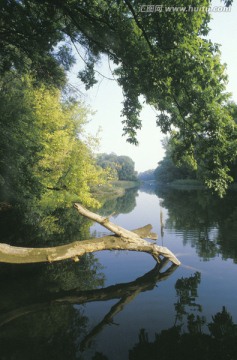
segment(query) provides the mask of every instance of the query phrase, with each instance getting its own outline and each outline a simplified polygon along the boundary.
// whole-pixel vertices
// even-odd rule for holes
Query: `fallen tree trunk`
[[[130,231],[110,222],[108,218],[105,218],[88,210],[76,202],[75,207],[81,215],[85,216],[90,219],[97,222],[106,228],[113,232],[118,236],[119,236],[122,241],[127,243],[127,250],[134,250],[134,248],[129,249],[129,245],[133,248],[132,244],[138,247],[134,251],[142,251],[146,252],[150,254],[154,257],[157,262],[161,262],[159,261],[159,254],[168,259],[176,265],[180,265],[180,262],[171,251],[164,247],[149,243],[149,242],[141,238],[141,235],[135,231]],[[147,238],[156,239],[158,235],[151,233],[152,225],[146,225],[150,226],[150,230],[148,234],[142,236]]]
[[[80,214],[99,223],[116,234],[116,236],[106,236],[99,238],[95,238],[87,240],[78,241],[65,245],[46,248],[33,248],[17,247],[6,244],[0,244],[0,262],[9,263],[16,263],[20,264],[27,263],[50,262],[72,259],[75,261],[79,261],[79,257],[87,253],[95,252],[105,250],[120,250],[139,251],[149,253],[158,262],[160,262],[160,255],[168,259],[176,265],[180,265],[180,263],[173,253],[166,248],[151,243],[141,238],[141,236],[147,238],[154,238],[154,234],[151,231],[151,224],[133,231],[129,231],[112,223],[106,218],[104,218],[86,209],[79,204],[75,204],[75,207]]]

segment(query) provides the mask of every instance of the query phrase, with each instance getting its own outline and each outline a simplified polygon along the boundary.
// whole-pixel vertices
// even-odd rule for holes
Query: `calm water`
[[[125,360],[209,359],[237,360],[237,192],[230,192],[226,198],[221,200],[202,190],[194,190],[186,191],[161,188],[156,190],[149,186],[128,192],[125,197],[109,202],[100,212],[105,215],[113,214],[111,221],[129,229],[134,229],[150,223],[158,234],[157,244],[168,247],[181,261],[182,265],[175,269],[170,263],[162,268],[157,267],[152,257],[147,254],[115,251],[107,251],[88,256],[78,263],[66,262],[62,263],[20,266],[0,265],[1,292],[0,297],[0,360],[57,359]],[[93,225],[90,232],[94,236],[101,236],[109,232],[98,225]],[[9,229],[3,234],[9,242],[11,233]]]

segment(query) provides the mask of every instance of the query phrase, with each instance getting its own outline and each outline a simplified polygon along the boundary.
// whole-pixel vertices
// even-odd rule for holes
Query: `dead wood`
[[[74,205],[80,214],[100,224],[117,235],[123,242],[126,250],[141,251],[146,252],[152,255],[156,261],[160,262],[159,256],[161,255],[166,258],[167,258],[176,265],[180,265],[180,262],[175,256],[172,252],[165,247],[156,245],[149,242],[141,238],[140,234],[135,232],[130,231],[119,226],[109,221],[109,218],[106,218],[92,212],[77,203]],[[149,233],[148,235],[143,237],[149,238],[149,237],[154,239],[154,233]],[[123,248],[119,249],[123,251]]]
[[[176,265],[180,265],[180,262],[171,251],[164,247],[153,244],[148,241],[143,239],[142,237],[154,239],[154,233],[151,233],[151,224],[133,231],[126,230],[119,226],[110,222],[108,218],[105,218],[86,209],[79,204],[75,204],[75,207],[80,214],[92,220],[97,222],[108,229],[113,232],[116,236],[110,236],[110,235],[99,238],[95,238],[87,240],[79,241],[64,245],[54,247],[42,248],[35,248],[17,247],[6,244],[0,244],[0,262],[21,264],[28,263],[51,262],[59,261],[68,259],[72,259],[77,262],[81,256],[87,253],[95,252],[105,250],[124,250],[145,252],[153,256],[156,261],[160,263],[160,256],[167,258]]]

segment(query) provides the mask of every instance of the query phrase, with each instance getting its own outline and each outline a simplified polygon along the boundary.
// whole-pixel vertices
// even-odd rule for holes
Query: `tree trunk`
[[[129,231],[110,222],[108,218],[104,218],[86,209],[79,204],[75,204],[75,207],[80,214],[99,223],[116,234],[107,236],[80,241],[78,241],[65,245],[55,247],[43,248],[33,248],[17,247],[6,244],[0,244],[0,262],[21,264],[26,263],[51,262],[72,259],[79,262],[79,258],[86,253],[95,252],[105,250],[120,250],[139,251],[149,253],[159,264],[160,260],[160,255],[168,259],[176,265],[180,265],[180,262],[171,251],[164,247],[153,244],[141,238],[143,237],[154,239],[154,233],[151,233],[152,226],[148,225],[142,228],[133,231]]]

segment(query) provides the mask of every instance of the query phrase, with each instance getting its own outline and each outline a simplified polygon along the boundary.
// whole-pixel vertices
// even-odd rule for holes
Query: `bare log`
[[[150,253],[159,263],[159,254],[167,258],[176,265],[180,266],[180,262],[171,251],[164,247],[153,244],[151,244],[147,241],[143,239],[136,232],[134,235],[134,231],[130,231],[119,226],[109,221],[109,219],[101,216],[90,211],[85,208],[77,203],[74,205],[80,214],[92,220],[97,222],[109,230],[113,232],[118,236],[124,241],[128,242],[130,245],[135,244],[138,246],[137,251],[142,251]],[[125,248],[128,250],[135,250],[133,249]],[[143,237],[149,238],[149,236],[145,236]],[[154,235],[154,233],[151,234]],[[153,238],[155,237],[150,237]]]
[[[98,223],[120,237],[127,240],[128,241],[133,241],[140,240],[140,236],[137,234],[123,228],[111,222],[110,222],[108,217],[103,217],[93,212],[92,212],[85,208],[81,205],[77,203],[73,204],[80,214]]]
[[[106,250],[115,250],[123,248],[125,242],[120,239],[114,236],[106,236],[99,238],[93,238],[88,240],[78,241],[72,242],[72,243],[60,246],[44,248],[32,248],[11,246],[7,244],[0,243],[0,262],[22,264],[27,263],[51,262],[72,259],[77,262],[77,257],[84,255],[86,253],[99,251]],[[134,233],[149,237],[151,229],[151,225],[148,225],[141,228],[134,230]],[[129,246],[128,248],[124,248],[124,250],[130,250]]]
[[[79,261],[79,257],[87,253],[95,252],[105,250],[120,250],[139,251],[149,253],[158,262],[160,262],[160,255],[167,258],[176,265],[180,265],[180,263],[173,253],[166,248],[151,243],[141,238],[140,235],[146,238],[154,238],[154,234],[151,231],[151,224],[133,231],[129,231],[112,223],[106,218],[104,218],[86,209],[78,204],[74,205],[81,215],[85,216],[92,220],[96,221],[107,228],[114,232],[118,236],[106,236],[99,238],[95,238],[87,240],[79,241],[64,245],[55,247],[41,248],[33,248],[17,247],[6,244],[0,244],[0,262],[21,264],[26,263],[53,262],[69,259],[73,259],[75,261]]]

